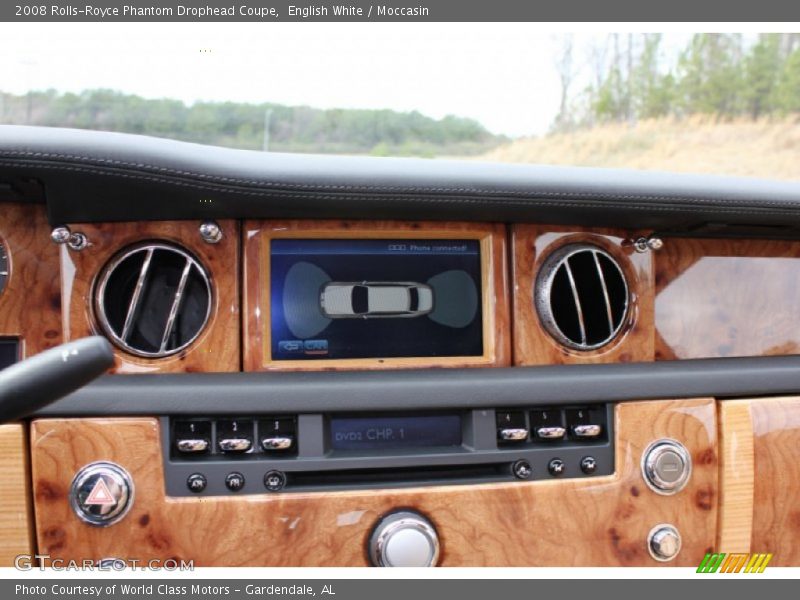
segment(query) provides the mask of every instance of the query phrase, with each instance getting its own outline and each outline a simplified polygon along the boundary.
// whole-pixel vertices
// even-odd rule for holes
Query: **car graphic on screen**
[[[320,306],[323,314],[330,318],[412,318],[426,315],[433,310],[433,290],[429,285],[412,282],[368,282],[329,282],[322,287],[320,295]]]

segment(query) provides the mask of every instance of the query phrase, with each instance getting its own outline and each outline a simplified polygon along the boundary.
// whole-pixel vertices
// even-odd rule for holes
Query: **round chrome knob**
[[[75,514],[86,523],[97,526],[108,526],[120,520],[127,514],[133,503],[134,488],[129,474],[121,467],[113,463],[105,462],[96,462],[85,466],[76,474],[72,482],[70,493],[70,501]]]
[[[648,549],[652,557],[656,560],[662,562],[672,561],[678,554],[681,548],[681,536],[675,527],[669,524],[660,524],[653,528],[648,535]]]
[[[420,514],[412,511],[398,511],[387,515],[378,523],[371,537],[369,547],[371,561],[375,566],[386,567],[424,567],[435,566],[439,557],[439,545],[438,536],[432,524]]]
[[[685,446],[674,440],[668,439],[663,439],[650,444],[643,454],[642,463],[642,473],[646,483],[654,491],[663,495],[672,495],[682,490],[688,482],[691,474],[692,466],[691,456]]]

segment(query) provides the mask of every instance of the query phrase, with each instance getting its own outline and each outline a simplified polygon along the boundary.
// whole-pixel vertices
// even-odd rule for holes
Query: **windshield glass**
[[[663,170],[799,179],[800,166],[800,33],[546,33],[534,24],[419,23],[412,27],[395,23],[280,23],[268,28],[253,23],[153,23],[144,31],[138,23],[74,23],[68,29],[53,23],[2,23],[0,29],[0,123],[119,131],[236,148],[264,151],[422,157]]]

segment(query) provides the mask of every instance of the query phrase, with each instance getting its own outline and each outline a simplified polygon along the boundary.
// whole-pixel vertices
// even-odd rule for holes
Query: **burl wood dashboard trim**
[[[133,559],[193,559],[196,566],[365,566],[368,561],[365,548],[373,526],[381,515],[398,508],[413,508],[428,516],[437,529],[442,543],[441,566],[547,566],[551,565],[662,566],[648,555],[645,536],[658,523],[673,523],[683,535],[683,548],[677,559],[667,565],[696,566],[714,546],[717,517],[718,474],[716,405],[712,398],[623,403],[616,407],[616,472],[613,476],[567,480],[407,488],[403,489],[254,495],[239,497],[165,498],[158,420],[150,418],[36,420],[32,424],[33,476],[39,550],[55,558],[74,559],[112,556]],[[125,519],[107,528],[92,527],[80,521],[69,506],[68,489],[78,468],[100,459],[116,462],[131,473],[136,487],[136,500]],[[651,441],[666,437],[682,441],[693,455],[694,471],[688,486],[675,496],[661,496],[647,488],[640,471],[641,454]]]
[[[5,289],[0,294],[0,337],[10,337],[19,339],[21,343],[21,358],[25,358],[62,343],[63,339],[58,247],[50,241],[50,229],[43,206],[5,203],[0,211],[0,239],[9,255],[10,271]]]
[[[231,220],[218,222],[224,233],[220,242],[212,245],[202,241],[198,232],[199,221],[86,224],[71,224],[72,232],[81,232],[89,239],[89,246],[81,251],[72,251],[65,247],[61,247],[62,291],[66,336],[68,340],[100,333],[93,307],[93,292],[97,277],[108,262],[120,252],[134,244],[149,241],[173,243],[184,248],[194,255],[207,270],[213,290],[213,303],[209,320],[200,336],[185,350],[164,358],[152,359],[135,356],[115,348],[115,366],[111,372],[130,374],[184,372],[228,372],[240,370],[239,266],[240,254],[239,222]]]
[[[800,317],[796,308],[800,302],[800,242],[761,240],[686,239],[666,238],[663,248],[654,253],[656,289],[655,295],[656,360],[664,360],[746,356],[766,356],[800,354]]]
[[[243,229],[244,263],[244,371],[280,370],[329,370],[450,367],[509,366],[511,352],[506,250],[506,230],[503,224],[403,222],[375,221],[246,221]],[[270,293],[270,241],[277,238],[356,239],[475,239],[480,241],[481,252],[483,327],[483,356],[334,359],[316,360],[273,360],[271,354]]]
[[[591,229],[573,227],[515,224],[511,228],[513,299],[514,365],[576,364],[651,361],[654,355],[653,302],[654,279],[651,252],[637,253],[629,242],[645,234],[639,232],[610,229]],[[543,263],[551,253],[568,244],[592,244],[604,250],[614,257],[622,269],[629,288],[629,309],[627,319],[618,335],[607,345],[595,350],[587,351],[574,350],[560,344],[544,329],[534,305],[533,294],[537,276]]]
[[[746,399],[720,402],[721,463],[720,484],[722,505],[717,550],[723,552],[773,553],[769,566],[797,566],[800,562],[800,463],[797,450],[800,445],[800,396]]]
[[[30,480],[30,464],[28,450],[27,428],[22,423],[0,425],[0,471],[3,477],[3,482],[0,486],[0,567],[13,567],[15,556],[32,554],[34,538],[34,524]]]

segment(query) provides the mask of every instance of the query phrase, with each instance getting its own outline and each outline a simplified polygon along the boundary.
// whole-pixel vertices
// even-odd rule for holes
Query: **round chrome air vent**
[[[534,303],[544,328],[560,343],[572,349],[585,351],[597,349],[611,342],[623,328],[629,309],[629,291],[623,270],[614,258],[602,248],[588,244],[571,244],[556,250],[544,262],[537,277],[534,290]]]
[[[209,318],[212,304],[212,292],[208,274],[200,263],[187,252],[173,245],[155,242],[142,244],[126,250],[112,259],[101,273],[96,286],[95,307],[97,318],[104,333],[120,348],[134,355],[150,358],[159,358],[174,354],[189,346],[201,333]]]

